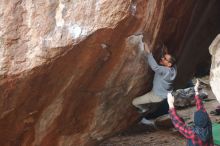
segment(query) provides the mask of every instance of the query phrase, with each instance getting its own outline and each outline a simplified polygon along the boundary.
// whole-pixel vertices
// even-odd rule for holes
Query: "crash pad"
[[[212,123],[212,131],[213,135],[214,143],[215,144],[220,146],[220,124],[216,123]]]

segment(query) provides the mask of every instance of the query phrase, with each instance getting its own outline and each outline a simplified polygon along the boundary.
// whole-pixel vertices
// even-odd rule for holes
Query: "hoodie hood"
[[[197,127],[199,127],[203,128],[207,127],[207,125],[209,121],[209,117],[207,113],[208,112],[205,112],[201,109],[197,111],[194,113],[194,122]]]
[[[197,135],[203,142],[207,142],[207,140],[209,140],[212,136],[212,127],[210,121],[209,121],[208,125],[204,128],[203,128],[196,126],[195,126],[193,130]]]

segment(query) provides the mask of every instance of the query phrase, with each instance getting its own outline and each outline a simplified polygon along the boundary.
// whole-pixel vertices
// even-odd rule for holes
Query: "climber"
[[[133,105],[141,111],[138,112],[143,113],[150,110],[151,108],[151,112],[153,112],[159,108],[155,106],[146,108],[146,104],[149,105],[156,103],[161,103],[164,104],[159,106],[166,106],[166,109],[162,112],[166,112],[161,114],[168,114],[168,110],[167,97],[167,93],[172,91],[174,89],[173,88],[172,84],[176,76],[177,72],[175,64],[175,59],[169,54],[165,51],[161,58],[159,65],[158,64],[155,60],[149,48],[148,43],[144,42],[139,42],[141,43],[140,47],[142,47],[146,54],[149,65],[151,68],[155,73],[153,81],[153,89],[149,92],[144,95],[135,98],[132,102]]]
[[[169,111],[170,117],[175,128],[186,138],[187,138],[187,146],[213,146],[212,126],[212,124],[207,112],[203,105],[201,98],[199,97],[199,93],[198,89],[199,85],[199,82],[198,79],[194,88],[195,92],[195,97],[194,97],[196,101],[197,110],[194,114],[194,122],[195,126],[187,126],[182,118],[179,117],[176,112],[174,105],[174,96],[170,93],[168,93],[168,99]]]

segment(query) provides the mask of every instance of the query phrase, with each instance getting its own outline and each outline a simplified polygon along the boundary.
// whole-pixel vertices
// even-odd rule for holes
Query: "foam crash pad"
[[[212,123],[212,129],[214,141],[214,145],[215,144],[220,146],[220,124],[214,123]]]

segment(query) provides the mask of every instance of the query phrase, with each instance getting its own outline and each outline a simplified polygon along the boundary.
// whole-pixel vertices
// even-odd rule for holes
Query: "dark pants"
[[[168,104],[167,99],[165,99],[160,103],[159,107],[156,109],[157,110],[152,113],[147,114],[145,117],[148,119],[154,119],[158,117],[163,115],[168,114],[169,109],[169,105]]]

